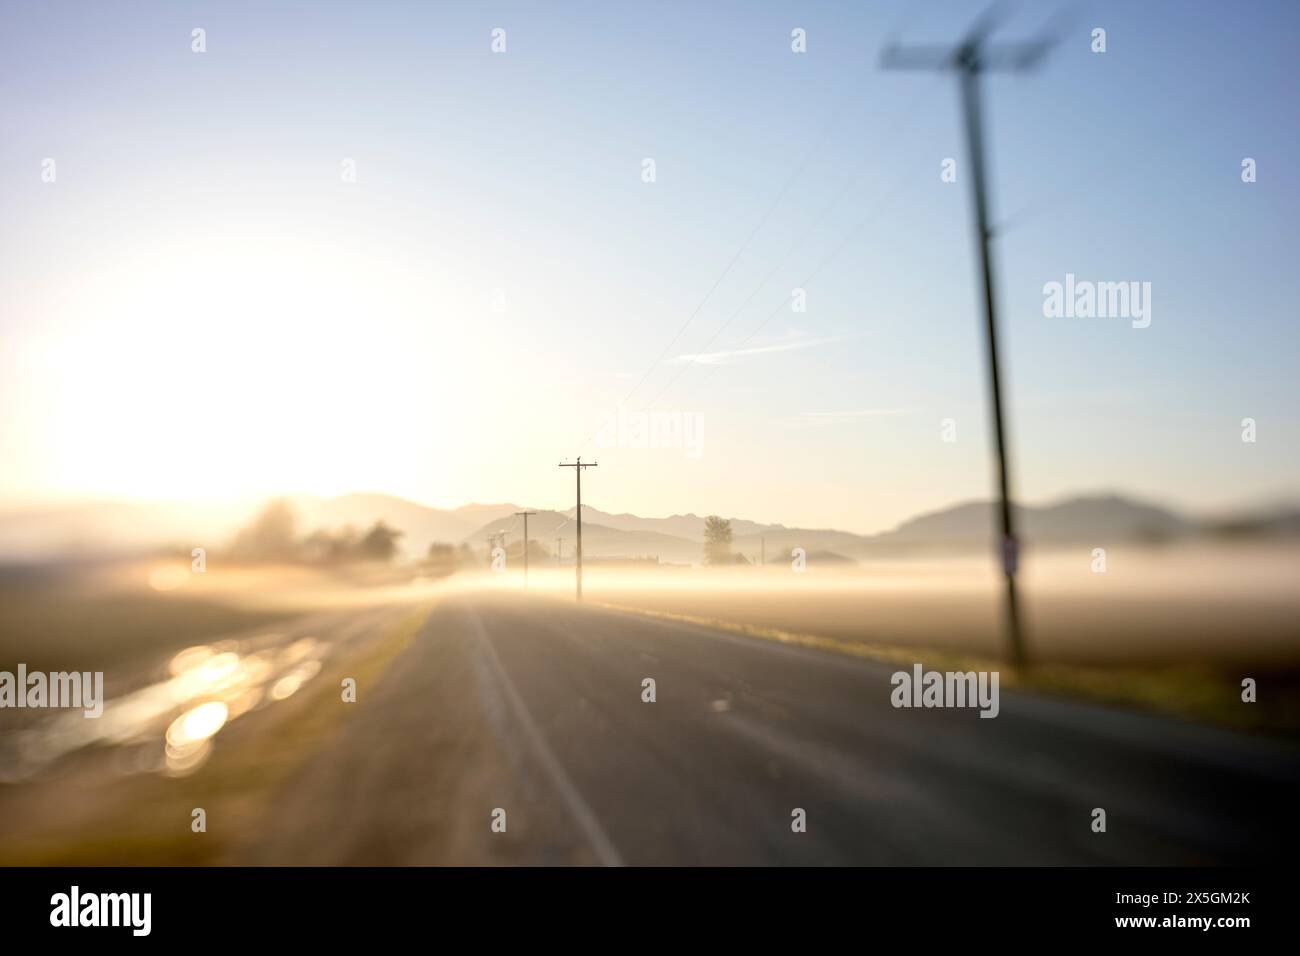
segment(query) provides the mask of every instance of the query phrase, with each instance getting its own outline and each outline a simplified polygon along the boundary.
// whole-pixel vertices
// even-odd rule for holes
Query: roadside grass
[[[0,618],[0,669],[12,670],[20,660],[32,670],[102,670],[144,657],[158,657],[216,636],[273,623],[293,615],[289,610],[239,607],[225,602],[188,596],[139,592],[84,594],[68,588],[44,585],[36,588],[4,587],[0,592],[5,612]]]
[[[147,560],[84,567],[0,567],[0,669],[12,670],[20,660],[31,670],[111,670],[142,660],[155,660],[211,638],[257,628],[383,594],[385,586],[402,592],[412,577],[383,566],[330,568],[226,565],[203,574],[192,574],[186,562]],[[150,587],[151,573],[163,575],[164,589]]]
[[[1300,735],[1300,674],[1293,669],[1262,670],[1250,667],[1239,673],[1197,665],[1122,665],[1110,667],[1059,663],[1034,664],[1019,670],[996,658],[931,648],[902,647],[802,633],[715,618],[614,604],[591,602],[610,610],[696,624],[757,638],[911,667],[920,661],[928,669],[944,671],[998,670],[1002,686],[1151,712],[1240,731],[1295,738]],[[1251,705],[1242,702],[1242,679],[1255,678],[1261,699]]]
[[[268,803],[269,799],[346,720],[351,706],[340,699],[341,679],[353,676],[361,693],[374,686],[416,635],[433,605],[417,604],[396,626],[357,647],[356,653],[324,671],[297,694],[273,708],[247,716],[217,736],[210,760],[194,774],[177,779],[147,773],[116,779],[93,795],[100,810],[73,826],[51,822],[49,829],[0,846],[0,866],[198,865],[215,863]],[[192,810],[198,806],[207,811],[207,833],[191,831]]]

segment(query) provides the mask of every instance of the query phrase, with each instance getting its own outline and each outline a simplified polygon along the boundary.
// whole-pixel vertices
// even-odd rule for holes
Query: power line
[[[873,211],[856,224],[826,258],[804,279],[799,283],[799,287],[808,286],[819,273],[847,247],[868,223],[882,213],[891,199],[903,193],[896,188],[906,174],[906,169],[903,177],[896,181],[894,187],[884,193]],[[919,113],[915,106],[935,87],[923,87],[895,118],[892,131],[883,138],[896,138],[909,128],[911,119]],[[771,320],[783,310],[790,300],[788,295],[770,314],[736,346],[736,351],[741,350],[768,325]],[[1043,29],[1043,34],[1053,33],[1058,38],[1064,30],[1066,13],[1064,7],[1055,14],[1051,23]],[[700,363],[692,362],[684,366],[679,372],[644,410],[652,408],[667,391],[677,381],[693,366]],[[837,193],[818,218],[823,218],[856,181],[858,177],[851,177]],[[741,310],[737,310],[703,347],[701,353],[705,352],[721,332],[727,327]],[[788,256],[789,252],[755,289],[755,293],[764,285]],[[720,366],[714,364],[700,384],[702,388]],[[805,230],[798,241],[791,245],[791,252],[798,246],[810,230]],[[896,27],[888,33],[896,37],[902,31]],[[997,231],[1002,232],[1006,227],[1005,222]],[[913,14],[911,22],[915,23],[917,18]],[[746,303],[754,297],[752,292]]]
[[[849,177],[817,216],[812,219],[804,230],[751,293],[742,305],[711,337],[701,350],[703,354],[740,313],[796,249],[800,248],[815,226],[828,215],[868,170],[865,166],[857,173]],[[858,222],[825,259],[798,286],[807,286],[843,249],[869,221],[883,211],[883,204],[899,194],[898,181],[882,195],[882,202],[878,202],[872,213]],[[913,117],[919,114],[916,107],[931,88],[924,88],[910,100],[889,125],[888,137],[896,137],[907,130]],[[741,349],[781,311],[790,300],[788,295],[736,348]],[[699,363],[691,362],[684,365],[674,377],[644,409],[651,409],[687,371]],[[704,379],[705,383],[717,370],[715,365]]]
[[[847,103],[842,103],[833,112],[808,151],[782,186],[773,200],[719,276],[664,348],[622,400],[615,407],[616,411],[626,405],[668,354],[731,271],[812,159],[827,137],[834,128]],[[597,433],[592,433],[581,445],[579,452],[586,449]]]
[[[849,245],[868,224],[883,213],[891,201],[903,195],[906,191],[895,188],[886,192],[868,214],[861,219],[844,234],[839,242],[799,284],[799,287],[807,287]],[[762,331],[779,314],[784,310],[792,298],[788,295],[735,347],[735,351],[740,351]],[[702,388],[722,365],[713,365],[700,383]],[[906,174],[897,181],[900,182],[905,178]]]

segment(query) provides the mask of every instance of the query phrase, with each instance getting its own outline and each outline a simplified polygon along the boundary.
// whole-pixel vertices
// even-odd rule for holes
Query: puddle
[[[210,756],[216,736],[237,719],[255,709],[288,699],[319,674],[329,645],[309,636],[278,646],[260,646],[285,639],[280,635],[264,635],[244,642],[228,641],[189,647],[172,656],[165,669],[166,678],[118,698],[106,700],[101,718],[86,718],[79,712],[55,712],[39,723],[6,734],[0,741],[0,782],[16,782],[37,776],[67,754],[95,745],[117,748],[113,765],[121,773],[156,772],[180,777],[198,770]]]

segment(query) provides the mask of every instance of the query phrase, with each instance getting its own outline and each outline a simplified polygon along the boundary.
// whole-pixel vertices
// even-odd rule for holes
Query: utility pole
[[[598,466],[598,462],[582,463],[580,455],[574,463],[559,463],[560,467],[575,467],[577,500],[576,517],[577,530],[575,560],[576,597],[578,601],[582,601],[582,559],[583,555],[582,548],[581,488],[581,473],[585,468]]]
[[[957,72],[964,109],[968,159],[971,169],[974,222],[982,276],[989,382],[997,460],[997,478],[1000,501],[1001,552],[1006,588],[1006,607],[1010,660],[1017,667],[1026,662],[1017,591],[1018,549],[1011,500],[1007,442],[999,362],[989,218],[979,76],[990,71],[1025,71],[1037,65],[1051,46],[1049,40],[991,45],[986,40],[996,24],[987,12],[961,41],[952,47],[886,47],[881,58],[884,68]]]
[[[528,517],[537,513],[524,510],[524,511],[515,513],[515,516],[522,516],[524,520],[524,588],[527,589],[528,585],[528,574],[529,566],[528,549],[529,545],[528,526]]]
[[[501,548],[504,553],[505,549],[505,541],[506,531],[497,531],[489,533],[486,537],[488,548],[489,563],[491,563],[493,549],[497,547]]]

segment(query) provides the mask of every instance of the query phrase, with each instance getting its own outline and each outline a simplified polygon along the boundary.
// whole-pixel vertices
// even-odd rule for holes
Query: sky
[[[476,500],[571,508],[573,456],[600,462],[583,480],[587,503],[650,516],[694,511],[867,533],[995,489],[969,173],[954,77],[880,69],[884,43],[944,43],[961,35],[980,8],[969,3],[500,3],[8,2],[0,13],[0,504],[107,498],[213,501],[281,492],[383,491],[445,508]],[[1039,71],[985,79],[997,280],[1014,493],[1029,503],[1110,490],[1204,513],[1300,498],[1300,420],[1297,416],[1297,78],[1295,3],[1171,2],[1019,5],[995,36],[1016,41],[1053,29],[1060,41]],[[1046,317],[1044,285],[1078,281],[1150,283],[1149,326],[1114,317]],[[792,51],[792,30],[805,30],[807,52]],[[1243,159],[1255,159],[1256,182],[1242,182]],[[1096,27],[1106,30],[1106,52],[1092,52]]]

